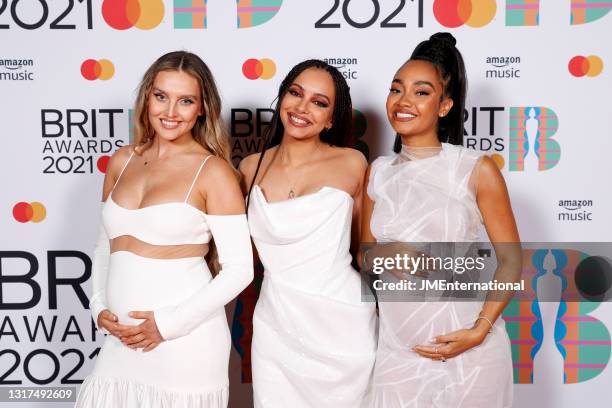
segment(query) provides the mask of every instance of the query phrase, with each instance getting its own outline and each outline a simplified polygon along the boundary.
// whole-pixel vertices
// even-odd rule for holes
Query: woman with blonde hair
[[[200,58],[188,52],[178,51],[163,55],[146,72],[140,85],[135,108],[135,144],[119,149],[111,158],[104,182],[102,220],[93,262],[93,293],[90,306],[98,328],[109,333],[99,354],[93,372],[82,384],[76,407],[226,407],[228,400],[228,365],[230,349],[230,335],[223,307],[245,288],[252,279],[252,255],[244,204],[237,177],[229,159],[229,146],[220,120],[221,103],[211,72]],[[219,269],[214,279],[211,269]]]

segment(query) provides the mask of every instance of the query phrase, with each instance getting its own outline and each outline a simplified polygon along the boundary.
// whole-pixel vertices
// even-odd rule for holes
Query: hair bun
[[[455,37],[451,34],[447,32],[439,32],[434,34],[430,36],[430,41],[434,41],[446,44],[453,47],[456,45],[456,41]]]

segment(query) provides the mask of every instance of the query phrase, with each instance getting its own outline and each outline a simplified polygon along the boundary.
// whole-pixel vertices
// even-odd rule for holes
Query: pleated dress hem
[[[229,384],[201,392],[195,392],[177,391],[169,389],[163,389],[145,384],[123,379],[91,375],[82,383],[75,407],[80,408],[95,408],[104,407],[129,408],[227,408],[229,395]]]

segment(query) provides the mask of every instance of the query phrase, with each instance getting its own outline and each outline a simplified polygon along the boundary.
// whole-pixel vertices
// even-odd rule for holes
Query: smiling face
[[[335,97],[335,87],[331,75],[322,69],[314,68],[308,68],[298,75],[283,97],[280,106],[280,116],[284,129],[284,135],[298,139],[307,139],[314,136],[318,136],[323,130],[331,128]]]
[[[171,141],[186,135],[191,136],[191,131],[202,112],[201,93],[198,80],[184,72],[183,71],[161,71],[156,76],[148,98],[148,118],[156,135],[166,140]]]
[[[439,118],[445,116],[453,105],[453,101],[444,95],[444,85],[434,65],[430,62],[418,60],[410,60],[400,68],[393,79],[386,104],[388,120],[396,132],[401,136],[404,144],[407,138],[412,139],[418,137],[420,141],[419,144],[438,144],[437,125]]]

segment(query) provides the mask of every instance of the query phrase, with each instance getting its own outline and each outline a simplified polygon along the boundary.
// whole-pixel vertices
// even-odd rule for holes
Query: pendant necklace
[[[304,169],[302,169],[294,181],[290,179],[288,170],[285,167],[285,172],[290,185],[290,187],[288,195],[288,199],[292,199],[295,198],[295,193],[294,188],[296,184],[296,182],[300,180]],[[317,143],[317,147],[316,148],[311,155],[311,158],[318,151],[320,144],[321,143]],[[282,149],[281,152],[281,163],[283,162],[284,154],[284,149]]]

